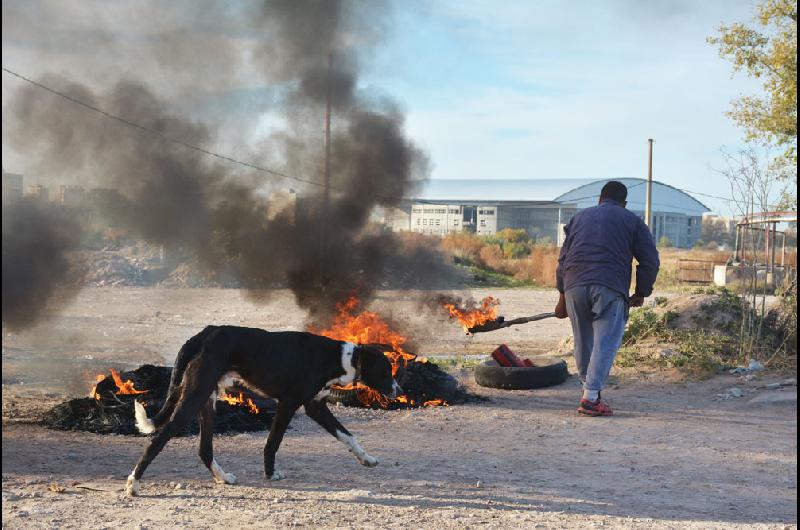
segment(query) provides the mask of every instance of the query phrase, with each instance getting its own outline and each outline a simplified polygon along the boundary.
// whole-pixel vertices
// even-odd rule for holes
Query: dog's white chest
[[[341,386],[345,386],[351,384],[355,380],[356,370],[353,364],[353,355],[355,348],[355,344],[346,342],[342,345],[341,358],[342,369],[345,373],[341,376],[327,381],[322,390],[315,395],[314,400],[321,400],[329,396],[331,392],[330,387],[335,384]]]
[[[340,385],[346,385],[351,383],[355,380],[356,370],[353,364],[353,356],[356,345],[346,341],[342,346],[341,361],[342,368],[345,373],[338,380]]]

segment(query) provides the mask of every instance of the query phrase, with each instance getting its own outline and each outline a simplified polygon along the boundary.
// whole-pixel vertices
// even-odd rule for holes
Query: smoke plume
[[[276,0],[268,2],[245,22],[266,35],[266,43],[253,46],[251,60],[279,95],[269,111],[284,116],[286,126],[250,148],[261,163],[321,184],[324,164],[323,121],[329,96],[333,111],[328,199],[321,185],[292,184],[299,192],[296,206],[268,216],[267,191],[287,186],[286,181],[270,186],[206,154],[164,141],[164,136],[209,149],[219,140],[213,126],[181,114],[143,82],[127,78],[97,90],[51,73],[40,81],[80,100],[158,132],[154,134],[130,128],[32,86],[22,86],[10,99],[6,109],[9,144],[18,152],[37,160],[38,169],[58,175],[79,175],[83,184],[115,189],[119,196],[114,208],[115,220],[147,241],[192,254],[208,272],[233,276],[255,298],[276,285],[289,285],[299,304],[320,320],[332,314],[336,303],[354,292],[367,301],[374,290],[402,272],[420,288],[449,271],[437,252],[428,246],[413,245],[369,226],[370,216],[377,206],[392,207],[427,175],[427,157],[404,133],[404,116],[398,105],[385,96],[359,87],[359,66],[384,33],[390,19],[384,2],[306,1]],[[3,255],[4,259],[3,288],[6,284],[6,236],[4,215]]]
[[[63,211],[42,201],[28,198],[13,204],[4,204],[2,210],[2,323],[14,330],[26,328],[39,319],[45,310],[54,308],[66,302],[75,292],[73,282],[77,279],[66,254],[78,244],[78,225]]]

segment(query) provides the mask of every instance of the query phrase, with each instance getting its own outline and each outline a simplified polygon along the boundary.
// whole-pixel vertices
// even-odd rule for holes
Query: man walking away
[[[577,213],[565,228],[566,237],[560,253],[557,271],[557,285],[560,295],[555,311],[558,318],[570,318],[573,330],[575,361],[584,386],[578,413],[591,416],[609,416],[614,412],[600,397],[624,334],[629,307],[642,307],[645,298],[651,295],[660,265],[658,253],[649,229],[638,216],[626,209],[627,189],[621,182],[610,181],[602,188],[598,206],[588,208]],[[632,258],[637,260],[635,292],[630,296]]]

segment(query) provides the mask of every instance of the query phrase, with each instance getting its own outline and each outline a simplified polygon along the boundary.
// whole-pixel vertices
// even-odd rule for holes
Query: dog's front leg
[[[265,475],[268,480],[279,480],[286,477],[283,473],[275,469],[275,457],[289,424],[299,405],[289,400],[279,401],[268,439],[264,449],[264,465]]]
[[[361,446],[354,436],[339,422],[328,408],[324,402],[317,400],[313,400],[308,402],[304,405],[307,415],[340,441],[347,446],[349,451],[353,453],[361,464],[367,467],[373,467],[379,464],[378,459],[368,454]]]

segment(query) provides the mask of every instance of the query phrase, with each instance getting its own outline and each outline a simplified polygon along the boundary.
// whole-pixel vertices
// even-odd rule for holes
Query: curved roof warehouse
[[[440,235],[463,230],[482,235],[490,235],[506,228],[525,229],[530,237],[538,240],[547,239],[560,245],[563,239],[563,227],[575,213],[581,209],[597,204],[602,186],[611,179],[499,179],[430,180],[410,195],[401,207],[385,214],[384,221],[393,231],[413,231],[433,235]],[[692,247],[699,238],[703,213],[710,209],[684,191],[654,180],[653,185],[653,231],[656,241],[665,235],[676,247]],[[646,180],[637,178],[616,179],[629,187],[628,208],[643,218],[645,206]]]

